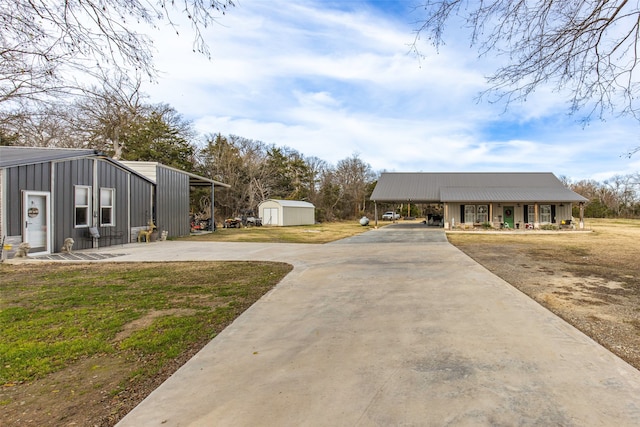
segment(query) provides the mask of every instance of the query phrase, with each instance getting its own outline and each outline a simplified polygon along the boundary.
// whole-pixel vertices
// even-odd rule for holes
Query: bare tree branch
[[[538,0],[430,0],[423,3],[425,18],[418,24],[413,49],[419,52],[418,43],[422,35],[437,47],[443,45],[446,26],[454,19],[461,19],[471,28],[471,45],[477,46],[480,56],[492,52],[508,58],[507,64],[498,68],[488,79],[491,88],[483,94],[493,101],[501,100],[507,103],[526,100],[528,95],[543,85],[549,85],[556,90],[568,90],[571,112],[586,111],[586,118],[601,117],[608,113],[632,116],[640,120],[638,76],[638,43],[640,35],[640,11],[637,3],[626,0],[574,0],[568,1]]]
[[[16,0],[0,2],[0,105],[9,101],[22,100],[41,100],[47,95],[56,95],[72,92],[79,84],[68,77],[79,72],[93,77],[100,76],[103,69],[115,69],[121,72],[134,70],[153,79],[156,73],[153,63],[153,47],[151,38],[135,29],[148,25],[157,28],[160,21],[169,22],[174,28],[177,17],[184,13],[190,21],[194,35],[194,50],[209,56],[208,48],[201,31],[212,23],[230,7],[234,6],[233,0],[181,0],[178,10],[176,0],[68,0],[61,2],[53,0]]]

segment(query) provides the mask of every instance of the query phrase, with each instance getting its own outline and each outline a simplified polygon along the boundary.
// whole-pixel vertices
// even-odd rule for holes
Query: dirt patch
[[[104,356],[81,360],[68,368],[50,375],[40,380],[21,384],[10,384],[3,387],[1,394],[3,401],[10,401],[15,403],[3,406],[3,420],[9,425],[33,425],[86,426],[99,425],[101,418],[110,418],[107,414],[113,412],[112,397],[107,391],[116,389],[123,376],[126,365],[122,360]]]
[[[152,378],[142,382],[133,382],[123,386],[122,381],[129,377],[134,367],[121,359],[108,356],[95,357],[80,360],[72,366],[33,382],[4,385],[0,391],[0,403],[13,402],[1,406],[2,413],[0,426],[86,426],[109,427],[114,425],[206,344],[205,341],[192,347],[178,358],[174,359]]]
[[[450,236],[451,242],[483,266],[550,310],[635,367],[640,370],[640,265],[637,260],[637,243],[640,238],[640,220],[612,226],[606,222],[594,224],[594,233],[587,234],[539,236]]]
[[[126,324],[122,330],[115,336],[115,341],[121,341],[131,336],[136,331],[141,330],[151,325],[155,319],[165,316],[173,315],[174,316],[186,316],[195,313],[195,309],[170,309],[168,310],[159,310],[151,311],[141,318],[135,320]]]

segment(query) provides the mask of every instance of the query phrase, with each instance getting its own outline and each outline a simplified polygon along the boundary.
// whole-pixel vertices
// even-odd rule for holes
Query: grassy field
[[[126,413],[178,367],[284,277],[292,269],[289,264],[254,262],[190,262],[182,263],[23,264],[19,265],[0,264],[0,324],[2,328],[0,339],[0,425],[113,425],[113,421]]]
[[[187,237],[184,239],[192,239],[206,241],[233,242],[289,243],[314,243],[321,244],[341,239],[370,230],[370,226],[361,226],[358,221],[335,222],[301,226],[279,227],[264,226],[260,227],[230,228],[219,228],[213,233],[208,233]]]

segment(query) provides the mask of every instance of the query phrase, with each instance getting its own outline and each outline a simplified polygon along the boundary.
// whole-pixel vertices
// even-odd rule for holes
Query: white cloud
[[[544,88],[532,94],[526,103],[513,105],[504,113],[504,105],[476,101],[477,94],[486,88],[485,77],[496,58],[477,59],[475,53],[462,38],[436,52],[425,45],[426,57],[418,58],[410,53],[414,17],[382,14],[366,6],[354,12],[330,9],[320,1],[289,2],[282,0],[244,1],[206,31],[213,57],[211,61],[191,51],[191,41],[186,34],[177,37],[170,31],[154,34],[158,50],[157,65],[166,72],[158,84],[146,89],[154,102],[167,102],[193,121],[201,133],[234,134],[296,149],[306,156],[315,156],[334,163],[356,152],[376,170],[417,171],[532,170],[550,171],[578,179],[637,169],[640,163],[620,156],[631,147],[638,145],[636,121],[615,119],[608,123],[596,122],[583,129],[575,118],[566,117],[566,102],[560,95]]]

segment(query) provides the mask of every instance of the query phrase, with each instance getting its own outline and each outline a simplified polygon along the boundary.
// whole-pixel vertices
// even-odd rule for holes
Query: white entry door
[[[50,235],[49,231],[50,217],[49,192],[38,192],[24,191],[23,212],[24,224],[23,241],[29,243],[31,247],[29,254],[50,253]]]

